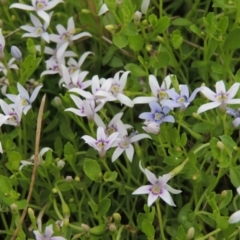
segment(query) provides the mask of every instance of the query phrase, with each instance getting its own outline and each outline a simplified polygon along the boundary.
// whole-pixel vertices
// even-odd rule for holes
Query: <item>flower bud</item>
[[[69,218],[70,214],[70,210],[68,206],[65,202],[66,201],[62,201],[62,211],[65,218]]]
[[[62,107],[62,101],[60,97],[56,96],[56,98],[55,96],[52,102],[53,106],[58,107],[56,108]]]
[[[148,21],[146,19],[142,21],[142,25],[145,26],[149,25],[148,24]]]
[[[120,223],[121,221],[121,215],[119,213],[115,213],[111,216],[113,217],[115,223]]]
[[[19,61],[23,60],[22,59],[22,53],[18,47],[14,46],[12,46],[11,49],[11,55]]]
[[[116,0],[116,3],[118,6],[121,5],[123,0]]]
[[[117,31],[118,27],[119,26],[114,25],[106,25],[105,27],[109,32],[114,33],[116,29]]]
[[[32,224],[35,230],[36,228],[37,230],[36,219],[34,212],[32,208],[28,208],[28,214]]]
[[[220,141],[217,142],[217,146],[220,150],[224,150],[225,147],[224,144]]]
[[[78,176],[76,176],[75,179],[76,182],[80,182],[80,177]]]
[[[62,169],[64,166],[65,165],[65,161],[61,160],[60,159],[57,163],[57,167],[60,169]]]
[[[227,196],[227,191],[225,190],[224,189],[221,193],[221,197],[224,198]]]
[[[72,182],[73,180],[72,176],[66,176],[65,180],[68,182]]]
[[[57,193],[59,191],[55,188],[53,188],[52,191],[53,193]]]
[[[18,214],[18,208],[16,204],[14,203],[10,205],[11,213],[15,215]]]
[[[193,227],[189,228],[189,229],[186,236],[188,240],[190,240],[194,238],[195,231],[194,227]]]
[[[212,236],[211,236],[207,239],[210,240],[214,240],[216,239]]]
[[[108,226],[109,231],[112,232],[116,232],[117,228],[115,224],[114,223],[110,223]]]
[[[140,11],[136,11],[134,14],[134,23],[135,25],[139,25],[140,24],[141,16],[142,18],[142,13]]]
[[[81,225],[81,229],[82,228],[84,232],[89,232],[90,228],[88,225],[82,223]]]
[[[3,22],[0,18],[0,27],[4,26],[3,25]]]
[[[152,45],[150,44],[146,44],[146,46],[145,47],[148,52],[150,52],[152,49]]]
[[[82,11],[81,9],[82,13],[89,14],[91,14],[91,11],[88,9],[82,9]]]

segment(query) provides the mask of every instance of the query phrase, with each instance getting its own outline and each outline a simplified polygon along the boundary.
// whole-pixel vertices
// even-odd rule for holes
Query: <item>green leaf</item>
[[[108,65],[111,67],[116,68],[122,67],[123,66],[123,62],[122,59],[115,56],[113,56],[113,58],[111,60]]]
[[[224,17],[221,17],[219,21],[217,26],[218,30],[222,33],[226,33],[227,28],[229,23],[228,17],[226,16],[222,16]]]
[[[68,162],[69,161],[72,165],[75,161],[75,155],[76,151],[72,144],[69,142],[67,142],[64,147],[64,156]]]
[[[156,30],[158,34],[161,33],[163,33],[170,25],[170,18],[169,18],[166,16],[163,17],[158,20],[158,23],[156,27]]]
[[[34,42],[31,38],[28,38],[27,41],[26,46],[27,44],[27,49],[29,53],[29,54],[34,55],[36,55],[36,48]]]
[[[88,201],[88,205],[90,206],[93,213],[96,213],[98,210],[98,205],[92,200],[90,201]]]
[[[104,181],[107,182],[113,181],[116,180],[116,179],[118,175],[119,174],[115,171],[111,172],[112,171],[106,171],[103,176]]]
[[[18,210],[21,210],[25,208],[26,206],[27,208],[28,203],[26,199],[24,199],[22,200],[15,202],[16,206],[17,205]]]
[[[114,35],[113,38],[113,43],[119,48],[123,48],[127,46],[128,44],[128,40],[127,36],[120,34],[122,33],[118,33]]]
[[[63,156],[62,155],[63,149],[63,145],[62,141],[60,137],[57,137],[54,142],[54,149],[58,156],[59,157]],[[68,153],[68,150],[67,151]]]
[[[104,66],[112,59],[114,54],[118,48],[114,45],[111,45],[108,50],[104,57],[103,57],[102,61],[102,65]]]
[[[131,22],[130,23],[122,27],[121,33],[128,36],[134,36],[138,34],[138,31],[136,26]]]
[[[200,133],[210,133],[212,130],[212,125],[208,123],[196,123],[198,124],[194,124],[193,127],[193,131]]]
[[[167,66],[168,66],[170,60],[170,56],[169,56],[168,52],[161,52],[156,55],[151,58],[155,61],[154,62],[153,67],[158,69],[163,68]]]
[[[177,26],[188,26],[192,24],[192,22],[187,19],[183,18],[177,18],[173,20],[172,20],[171,24]]]
[[[235,188],[238,188],[240,185],[240,166],[236,166],[234,167],[230,167],[230,180],[232,184],[233,184]]]
[[[240,29],[238,28],[233,30],[227,35],[227,36],[225,40],[224,46],[224,50],[226,51],[230,51],[235,50],[239,48],[240,48],[240,43],[239,39],[240,33]]]
[[[181,225],[178,227],[177,236],[175,239],[176,240],[186,240],[186,234],[184,229],[182,225]]]
[[[219,202],[218,206],[220,210],[226,207],[231,201],[233,196],[232,191],[233,190],[226,190],[226,194],[227,193],[224,197],[222,196],[221,195],[220,204]]]
[[[20,162],[22,159],[22,158],[21,154],[15,151],[13,151],[9,156],[8,163],[7,161],[6,166],[10,171],[15,172],[13,171],[18,171],[20,163]]]
[[[52,151],[47,151],[46,156],[46,158],[44,164],[47,168],[51,163],[53,158],[52,157]]]
[[[147,74],[141,67],[133,63],[128,63],[130,64],[125,65],[124,69],[132,72],[130,73],[134,76],[140,77],[141,76],[146,76]]]
[[[194,24],[190,26],[190,30],[200,37],[202,38],[201,30],[195,25]]]
[[[117,7],[117,5],[116,0],[105,0],[105,2],[107,6],[110,11],[115,12]]]
[[[98,205],[98,216],[102,217],[106,216],[106,215],[109,210],[111,206],[111,200],[107,198],[105,198],[101,200]]]
[[[149,238],[153,239],[155,235],[155,230],[150,221],[146,219],[142,222],[141,227],[141,228],[145,235]]]
[[[141,35],[137,35],[135,36],[129,36],[129,40],[128,38],[129,43],[129,47],[134,51],[138,51],[142,50],[144,44],[144,40],[142,36]]]
[[[92,180],[96,182],[99,182],[99,176],[101,173],[101,168],[98,162],[95,160],[90,159],[86,158],[84,161],[83,169],[86,175]]]
[[[181,34],[180,30],[174,30],[171,35],[170,40],[172,45],[175,49],[179,49],[181,46],[183,42],[183,38]]]
[[[153,27],[155,27],[158,23],[158,19],[156,15],[154,14],[150,14],[148,18],[148,20]]]
[[[223,230],[228,228],[228,222],[227,218],[229,217],[224,217],[219,215],[221,214],[217,213],[215,216],[216,224],[217,222],[217,227],[223,229]]]
[[[223,135],[219,137],[225,146],[226,147],[231,151],[232,151],[236,148],[237,148],[236,142],[233,140],[231,136],[225,135]]]

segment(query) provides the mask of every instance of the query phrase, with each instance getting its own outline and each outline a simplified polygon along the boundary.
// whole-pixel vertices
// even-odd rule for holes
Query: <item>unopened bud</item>
[[[193,227],[189,228],[189,229],[186,236],[188,240],[189,240],[193,239],[195,232],[195,231],[194,227]]]
[[[121,221],[121,215],[119,213],[115,213],[111,216],[113,217],[115,223],[120,223]]]
[[[116,3],[118,6],[121,5],[123,0],[116,0]]]
[[[76,182],[80,182],[80,177],[78,176],[76,176],[75,179]]]
[[[65,218],[69,218],[70,214],[70,210],[68,206],[65,202],[66,201],[62,201],[62,211],[64,215]]]
[[[81,225],[81,229],[82,228],[84,232],[89,232],[90,228],[88,225],[82,223]]]
[[[22,53],[18,47],[14,46],[12,46],[11,49],[11,55],[16,59],[19,61],[23,60],[22,59]]]
[[[139,25],[140,24],[141,16],[142,18],[142,13],[140,11],[136,11],[134,14],[134,23],[135,25]]]
[[[62,169],[64,166],[65,165],[65,161],[61,160],[60,159],[57,163],[57,167],[60,169]]]
[[[105,27],[109,32],[114,33],[116,29],[117,31],[118,27],[119,26],[114,25],[106,25]]]
[[[212,236],[211,236],[207,239],[210,240],[214,240],[216,239]]]
[[[18,214],[18,208],[16,204],[14,203],[10,205],[11,213],[14,214]]]
[[[175,147],[175,150],[179,152],[181,152],[182,151],[180,147]]]
[[[93,13],[88,9],[82,9],[82,11],[81,9],[82,13],[89,14]]]
[[[53,188],[52,191],[53,193],[57,193],[59,191],[55,188]]]
[[[193,180],[197,180],[198,179],[198,175],[196,174],[195,173],[192,177]]]
[[[225,147],[224,144],[220,141],[217,142],[217,146],[220,150],[224,150]]]
[[[68,182],[72,182],[73,180],[72,176],[66,176],[65,180]]]
[[[143,27],[144,26],[147,26],[148,24],[148,22],[145,18],[142,22]]]
[[[230,5],[233,5],[233,1],[228,1],[229,6]]]
[[[115,224],[114,223],[110,223],[108,226],[109,231],[112,232],[116,232],[117,228]]]
[[[150,52],[151,51],[153,46],[150,44],[146,44],[146,46],[145,47],[148,52]]]
[[[192,115],[193,117],[199,120],[201,119],[201,116],[195,112],[193,112]]]
[[[34,212],[32,208],[28,208],[28,214],[32,224],[35,230],[36,228],[37,230],[36,219]]]
[[[0,27],[4,26],[3,25],[3,22],[0,18]]]
[[[74,198],[70,198],[69,201],[71,203],[75,202],[74,201]]]
[[[56,98],[55,96],[52,102],[53,106],[58,107],[56,108],[61,107],[62,107],[62,101],[60,97],[56,96]]]
[[[224,189],[221,193],[221,197],[224,198],[227,196],[227,191],[225,190]]]

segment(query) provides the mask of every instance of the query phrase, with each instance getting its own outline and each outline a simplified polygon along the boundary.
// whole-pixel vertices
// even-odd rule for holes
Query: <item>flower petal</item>
[[[22,9],[28,11],[33,11],[36,9],[32,6],[31,6],[24,4],[19,3],[15,3],[13,4],[8,8],[15,8]]]
[[[149,208],[158,198],[158,195],[154,194],[151,192],[150,193],[148,197],[148,204]]]
[[[113,162],[118,159],[118,158],[124,151],[124,149],[119,147],[117,147],[114,152],[112,156],[112,162]]]
[[[228,95],[227,99],[232,99],[237,93],[239,89],[239,85],[240,85],[239,83],[234,83],[231,87],[227,92],[227,96]]]
[[[134,148],[132,144],[129,144],[128,148],[126,149],[125,150],[127,156],[130,162],[132,162],[134,153]]]
[[[216,92],[217,94],[222,93],[226,93],[226,90],[225,85],[223,80],[219,81],[216,83]]]
[[[106,4],[104,3],[101,7],[98,13],[98,16],[100,16],[104,14],[108,11],[109,11],[109,10]]]
[[[171,206],[176,206],[175,203],[174,203],[172,198],[169,192],[165,189],[161,189],[161,194],[159,194],[160,198],[162,198],[162,200],[163,200],[168,204]]]
[[[141,7],[141,11],[143,14],[147,14],[146,13],[149,7],[150,1],[151,0],[143,0],[142,3]]]
[[[137,98],[133,99],[133,103],[136,104],[140,104],[149,103],[153,101],[158,101],[158,98],[156,97],[135,97]]]
[[[155,76],[153,75],[149,75],[149,85],[152,92],[155,97],[157,97],[158,93],[158,91],[160,88],[159,84]]]
[[[232,224],[236,223],[240,221],[240,210],[238,211],[237,211],[231,215],[228,221],[231,225]]]
[[[142,133],[144,134],[140,134],[134,135],[135,136],[131,137],[130,141],[132,142],[130,143],[138,141],[144,138],[150,138],[151,140],[151,137],[147,134],[146,134]]]
[[[148,194],[152,191],[150,190],[152,187],[152,185],[145,185],[143,186],[142,186],[135,190],[132,194],[135,195],[144,194]]]
[[[216,93],[212,91],[212,90],[207,87],[201,87],[201,91],[208,99],[212,101],[216,101]]]
[[[203,112],[217,107],[221,105],[221,103],[217,102],[212,102],[210,103],[204,104],[198,108],[197,113],[198,114],[202,113]]]

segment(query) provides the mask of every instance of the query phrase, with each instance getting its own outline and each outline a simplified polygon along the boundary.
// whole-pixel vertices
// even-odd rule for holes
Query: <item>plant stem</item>
[[[161,212],[160,205],[160,201],[157,201],[156,205],[157,209],[157,211],[159,223],[160,232],[162,240],[166,240],[164,232],[162,217]]]

